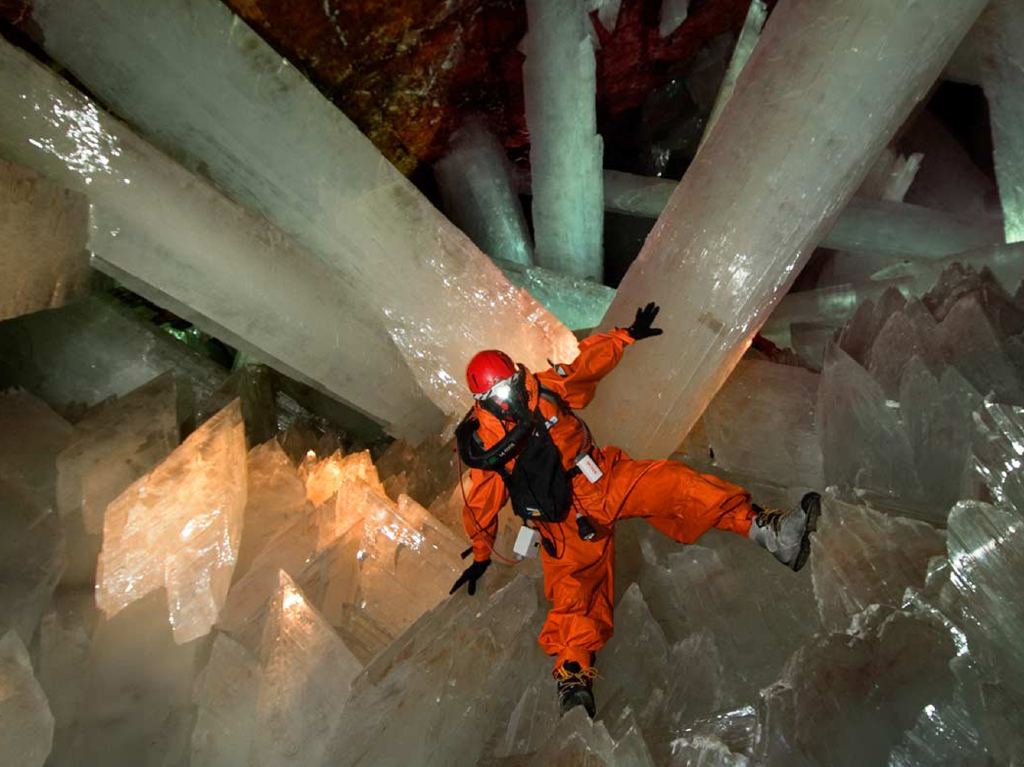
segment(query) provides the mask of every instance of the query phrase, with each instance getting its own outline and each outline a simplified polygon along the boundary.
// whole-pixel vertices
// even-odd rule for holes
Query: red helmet
[[[512,376],[518,371],[511,358],[503,352],[496,350],[485,350],[475,354],[467,366],[466,373],[467,382],[470,390],[473,394],[481,394],[492,388],[496,383]]]

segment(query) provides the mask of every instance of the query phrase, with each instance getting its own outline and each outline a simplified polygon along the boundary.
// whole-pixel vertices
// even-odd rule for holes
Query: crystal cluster
[[[237,400],[196,430],[157,467],[133,483],[109,504],[104,518],[103,541],[97,572],[97,605],[111,618],[131,603],[164,586],[167,591],[168,607],[176,641],[184,643],[207,634],[226,598],[237,556],[246,498],[245,439],[240,407]]]
[[[438,602],[459,573],[460,539],[422,506],[404,493],[391,500],[367,451],[345,455],[338,451],[320,460],[310,454],[296,470],[273,441],[249,453],[250,494],[245,516],[242,561],[217,626],[253,647],[267,619],[267,606],[282,570],[296,581],[313,604],[342,635],[359,658],[367,660]],[[410,462],[411,484],[423,491],[430,486],[430,450],[423,450],[418,462]],[[389,463],[404,452],[396,442]],[[438,457],[449,455],[443,448]]]
[[[272,599],[257,655],[221,633],[216,637],[210,659],[196,683],[195,699],[200,709],[192,736],[192,765],[244,764],[273,766],[285,763],[313,767],[324,763],[324,752],[337,724],[336,711],[344,704],[351,683],[362,667],[325,619],[307,603],[304,595],[284,572],[279,572],[279,585]]]
[[[977,273],[954,266],[945,272],[936,287],[921,299],[906,300],[894,289],[883,294],[877,302],[865,301],[826,353],[817,407],[826,483],[848,486],[881,498],[889,498],[917,516],[942,523],[950,506],[960,498],[978,497],[968,471],[972,412],[978,410],[984,397],[1011,404],[1024,403],[1024,360],[1019,353],[1024,327],[1024,306],[1006,293],[988,272]]]
[[[0,324],[0,382],[28,387],[0,394],[0,761],[5,765],[390,765],[857,765],[1020,764],[1024,758],[1024,613],[1018,596],[1024,577],[1024,297],[1019,246],[987,246],[949,261],[947,253],[991,241],[991,220],[967,204],[985,184],[945,198],[926,185],[900,202],[922,158],[881,148],[980,8],[980,2],[930,4],[843,0],[780,2],[725,108],[612,307],[609,322],[651,299],[663,301],[667,335],[639,346],[607,386],[626,410],[596,409],[597,440],[666,454],[700,415],[682,450],[689,462],[746,486],[761,505],[787,507],[810,488],[824,497],[808,569],[792,574],[742,536],[716,532],[680,547],[640,519],[616,527],[616,633],[597,656],[596,719],[578,708],[561,717],[548,664],[535,640],[547,610],[537,560],[515,563],[507,547],[520,522],[502,509],[495,558],[475,596],[446,594],[463,567],[462,511],[469,481],[447,435],[360,452],[338,439],[312,440],[267,418],[273,391],[261,361],[301,367],[308,380],[411,434],[460,409],[455,373],[466,351],[510,333],[509,351],[532,365],[573,340],[449,225],[327,103],[224,8],[209,0],[33,2],[33,18],[49,52],[156,140],[269,220],[240,208],[2,41],[0,149],[91,195],[98,262],[110,273],[264,351],[229,375],[172,351],[100,298]],[[527,83],[538,196],[549,179],[571,189],[560,206],[540,206],[571,228],[590,219],[600,155],[589,113],[541,92],[559,125],[573,117],[572,152],[549,157]],[[592,87],[593,51],[585,11],[608,30],[616,27],[616,0],[529,3],[528,80],[540,53],[568,57],[587,78],[548,78],[541,86]],[[806,253],[833,221],[843,247],[875,250],[860,266],[850,253],[829,272],[852,282],[789,295],[776,313],[795,354],[762,344],[733,366]],[[582,328],[611,289],[529,265],[502,264],[535,292],[549,291]],[[660,185],[606,173],[621,193],[614,205],[652,206]],[[462,171],[462,182],[496,181],[511,205],[508,170]],[[754,1],[744,38],[754,39],[765,7]],[[666,31],[688,3],[660,4]],[[550,41],[560,11],[573,33]],[[177,448],[180,425],[199,427]],[[718,44],[709,71],[726,60]]]
[[[161,462],[178,445],[179,437],[177,393],[173,375],[168,372],[124,396],[89,410],[75,425],[74,436],[70,443],[57,457],[57,507],[63,522],[67,544],[68,563],[61,581],[66,585],[92,587],[104,528],[104,517],[108,504],[133,482]]]

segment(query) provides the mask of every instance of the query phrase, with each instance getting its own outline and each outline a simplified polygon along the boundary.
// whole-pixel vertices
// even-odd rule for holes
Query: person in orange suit
[[[511,497],[513,511],[540,535],[545,592],[551,606],[538,640],[545,652],[554,658],[554,672],[562,712],[582,704],[592,717],[596,714],[592,685],[595,655],[613,634],[614,525],[621,519],[640,518],[678,542],[691,544],[712,527],[749,537],[794,571],[804,567],[810,552],[809,533],[814,529],[820,508],[819,495],[810,492],[792,512],[760,508],[743,488],[669,460],[634,460],[618,447],[596,445],[584,421],[574,413],[593,399],[598,382],[617,365],[628,345],[663,333],[652,326],[659,308],[652,303],[637,311],[633,325],[583,339],[576,361],[534,374],[496,349],[477,353],[467,366],[467,382],[476,402],[457,430],[460,456],[471,468],[463,519],[474,561],[451,587],[452,594],[465,584],[470,595],[489,566],[498,525],[497,513]]]

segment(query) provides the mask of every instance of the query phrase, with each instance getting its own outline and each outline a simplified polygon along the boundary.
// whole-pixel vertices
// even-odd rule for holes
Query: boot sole
[[[821,510],[821,499],[818,493],[808,493],[801,500],[801,505],[807,513],[807,523],[801,541],[800,551],[792,567],[794,572],[801,570],[809,559],[811,545],[810,534],[816,530]]]

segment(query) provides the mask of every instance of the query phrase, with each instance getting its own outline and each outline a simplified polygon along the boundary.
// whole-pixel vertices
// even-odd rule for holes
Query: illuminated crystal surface
[[[331,526],[334,536],[320,535],[320,541],[333,538],[297,580],[316,605],[321,605],[327,620],[340,628],[355,652],[365,659],[370,658],[447,595],[448,589],[462,571],[459,555],[464,547],[462,541],[423,508],[406,496],[402,496],[397,504],[365,482],[353,479],[339,493]]]
[[[576,350],[573,336],[526,293],[509,285],[497,268],[406,179],[330,101],[222,4],[213,0],[93,0],[70,7],[60,2],[38,2],[31,13],[47,52],[161,147],[203,172],[238,202],[263,215],[313,257],[298,268],[281,268],[280,254],[255,295],[267,295],[293,280],[308,280],[320,298],[306,305],[312,315],[301,339],[278,351],[278,356],[311,349],[311,340],[319,338],[332,347],[291,366],[313,378],[312,370],[329,366],[350,386],[362,387],[372,397],[407,381],[409,369],[433,403],[449,414],[462,413],[466,399],[459,380],[465,363],[478,349],[500,347],[527,364],[538,365],[548,356],[571,358]],[[401,412],[398,397],[383,412],[389,423],[413,422],[425,412],[407,390]],[[377,364],[395,354],[380,333],[385,331],[399,348],[408,368]],[[327,388],[374,416],[380,411],[358,403],[339,386]],[[245,313],[248,322],[281,315],[279,309]],[[270,302],[274,306],[291,306],[292,300]],[[578,112],[566,111],[575,123]]]
[[[532,173],[532,218],[535,234],[537,264],[551,270],[600,282],[603,272],[603,227],[604,219],[601,177],[604,146],[596,128],[596,72],[593,45],[588,31],[589,21],[583,0],[568,0],[556,3],[527,0],[528,32],[520,47],[526,56],[523,71],[526,117],[531,139],[530,158]]]
[[[941,765],[954,764],[983,766],[991,763],[992,756],[987,753],[981,737],[959,689],[951,701],[925,705],[914,727],[905,733],[902,742],[890,753],[889,767],[917,767],[921,765]]]
[[[167,456],[179,442],[177,393],[173,375],[168,371],[129,394],[91,409],[76,423],[73,440],[57,457],[57,507],[64,525],[67,539],[68,565],[62,579],[63,584],[92,586],[95,582],[96,561],[100,551],[104,516],[108,504],[135,480],[150,470]]]
[[[828,3],[794,2],[775,8],[734,94],[619,287],[602,327],[627,324],[637,307],[654,300],[663,306],[658,319],[666,334],[633,348],[598,392],[590,418],[594,430],[639,457],[668,455],[676,447],[725,379],[838,212],[856,190],[872,162],[933,82],[955,47],[983,7],[981,0],[925,7],[899,2],[836,0]],[[866,110],[848,96],[853,88],[877,106]]]
[[[161,586],[167,588],[167,606],[176,642],[184,643],[207,634],[224,602],[236,560],[246,499],[246,463],[245,440],[240,408],[237,400],[195,431],[157,467],[131,485],[108,506],[104,521],[104,534],[97,575],[97,605],[110,617]]]
[[[231,587],[224,605],[218,617],[217,628],[229,634],[253,652],[257,652],[266,619],[270,600],[279,586],[279,578],[282,571],[294,577],[301,575],[313,560],[317,551],[317,533],[313,519],[299,519],[278,531],[255,557],[246,571]]]
[[[908,155],[901,154],[890,145],[881,152],[862,183],[858,194],[872,200],[881,200],[893,202],[903,202],[908,190],[916,179],[925,155],[919,152]],[[963,210],[957,212],[963,215]]]
[[[138,292],[237,347],[251,351],[293,377],[329,392],[385,423],[402,423],[410,434],[421,434],[438,420],[399,354],[365,302],[350,290],[337,272],[263,219],[227,199],[209,183],[162,154],[61,79],[4,41],[0,47],[0,148],[15,159],[87,194],[93,206],[89,247],[97,257],[96,264]],[[235,290],[239,273],[245,273],[248,290]],[[372,344],[374,356],[364,354],[362,344]],[[341,342],[345,337],[359,338],[361,345]]]
[[[383,486],[380,482],[376,468],[371,459],[370,452],[366,451],[345,455],[338,451],[329,456],[310,465],[307,470],[305,481],[307,500],[316,506],[322,505],[349,485],[358,482],[365,483],[380,494],[384,494]]]
[[[494,755],[498,758],[506,758],[534,753],[542,747],[556,730],[556,724],[560,715],[558,701],[552,694],[548,680],[544,679],[533,682],[525,689],[509,715],[507,727],[502,735]]]
[[[5,244],[0,259],[0,319],[57,307],[88,292],[89,281],[88,253],[85,248],[88,229],[88,206],[84,197],[47,180],[31,169],[0,159],[0,240]]]
[[[1024,511],[1024,476],[1021,472],[1021,462],[1024,451],[1024,409],[986,402],[973,417],[975,425],[975,439],[973,447],[974,465],[995,500],[1002,505]]]
[[[325,752],[337,725],[339,709],[344,705],[352,682],[362,667],[325,619],[309,605],[302,593],[285,573],[281,573],[279,587],[273,599],[263,637],[260,658],[260,687],[256,705],[257,719],[251,762],[252,767],[275,767],[284,763],[301,767],[317,767],[325,763]]]
[[[1001,230],[991,222],[961,215],[957,216],[908,203],[857,198],[836,218],[836,222],[822,242],[823,247],[896,257],[923,258],[938,258],[1001,242]]]
[[[27,650],[15,631],[7,631],[0,639],[0,760],[3,764],[21,767],[42,767],[52,748],[54,721],[45,695],[34,674]]]
[[[615,30],[621,4],[621,0],[586,0],[585,7],[587,11],[596,11],[598,20],[603,27],[610,32]]]
[[[459,226],[483,252],[495,259],[526,265],[533,264],[532,243],[520,201],[513,184],[511,165],[502,146],[482,121],[471,120],[454,134],[447,154],[435,163],[434,174],[440,188],[444,209],[453,222]]]
[[[551,765],[555,767],[571,767],[576,764],[597,767],[653,767],[654,763],[645,749],[638,754],[625,752],[629,747],[628,743],[620,750],[624,743],[616,743],[601,720],[591,721],[582,707],[578,707],[564,715],[559,724],[557,737],[552,737],[528,764],[532,767]]]
[[[944,519],[945,513],[958,499],[975,495],[967,480],[974,413],[982,408],[982,398],[954,367],[945,367],[937,379],[920,360],[915,358],[904,369],[899,394],[900,408],[904,426],[908,434],[918,475],[922,480],[924,495],[935,507],[937,521]]]
[[[248,486],[241,541],[235,571],[235,579],[247,572],[257,556],[267,548],[272,538],[281,531],[302,520],[307,513],[306,490],[294,467],[276,440],[271,440],[250,450],[247,459]]]
[[[923,587],[929,559],[945,552],[945,538],[942,532],[928,524],[879,512],[867,507],[846,504],[827,494],[823,497],[823,509],[813,541],[814,555],[810,561],[817,604],[823,627],[829,631],[844,632],[849,628],[851,619],[873,604],[899,606],[908,587]]]

